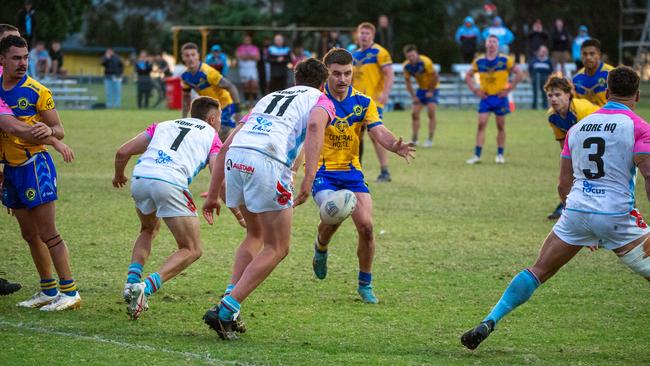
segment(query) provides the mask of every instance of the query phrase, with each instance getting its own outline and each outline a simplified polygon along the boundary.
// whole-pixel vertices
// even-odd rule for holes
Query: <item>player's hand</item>
[[[425,96],[428,98],[433,98],[434,92],[430,90],[426,92]]]
[[[594,252],[598,250],[600,248],[596,245],[592,246],[590,246],[588,247],[591,252]]]
[[[309,197],[312,186],[313,180],[305,179],[303,179],[299,192],[295,198],[293,207],[296,207],[307,201]]]
[[[40,139],[46,138],[53,135],[53,129],[49,126],[42,122],[39,122],[32,126],[31,132],[33,137]]]
[[[417,105],[421,102],[419,102],[419,98],[416,96],[412,96],[412,103],[413,105]]]
[[[511,90],[509,87],[503,89],[497,94],[499,98],[507,97]]]
[[[239,225],[244,228],[246,228],[247,227],[246,222],[240,210],[236,208],[230,208],[231,213],[233,214],[238,221]]]
[[[62,142],[58,140],[57,139],[53,145],[52,145],[55,150],[60,153],[64,161],[64,162],[69,163],[73,161],[75,157],[73,151],[69,146]]]
[[[121,175],[115,175],[115,176],[112,181],[113,186],[116,188],[121,188],[125,186],[128,180],[128,178],[123,174]]]
[[[384,105],[387,103],[388,99],[388,94],[384,92],[382,93],[381,93],[377,100],[377,103],[383,105]]]
[[[219,216],[221,206],[218,198],[214,199],[210,199],[209,196],[204,203],[202,207],[203,216],[210,226],[214,223],[214,213],[216,209],[216,216]]]
[[[487,93],[479,89],[478,89],[474,91],[474,94],[481,99],[483,99],[487,98]]]
[[[416,159],[414,154],[416,150],[415,145],[413,142],[404,143],[403,139],[401,136],[394,144],[392,150],[394,152],[405,159],[409,164],[412,159]]]

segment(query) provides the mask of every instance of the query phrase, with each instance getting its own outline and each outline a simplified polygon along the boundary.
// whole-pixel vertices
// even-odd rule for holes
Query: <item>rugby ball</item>
[[[345,190],[339,190],[331,194],[320,206],[320,217],[323,223],[331,225],[335,225],[341,223],[348,217],[349,217],[356,207],[357,200],[355,194],[349,190],[343,189]]]

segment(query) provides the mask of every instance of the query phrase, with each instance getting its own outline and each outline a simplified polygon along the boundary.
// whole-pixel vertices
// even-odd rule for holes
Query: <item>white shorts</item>
[[[257,63],[254,61],[240,61],[239,66],[239,72],[240,78],[242,82],[255,81],[259,80],[257,67]]]
[[[226,205],[231,208],[235,208],[244,205],[248,211],[255,213],[283,210],[293,206],[293,188],[291,184],[291,171],[288,167],[276,160],[254,150],[242,148],[233,148],[228,150],[225,159]]]
[[[564,210],[560,218],[553,228],[553,232],[561,239],[568,244],[579,246],[598,246],[606,249],[613,250],[623,246],[647,234],[649,230],[639,211],[635,209],[628,214],[618,215],[608,215],[578,212],[569,210]]]
[[[156,212],[156,216],[160,218],[171,217],[178,217],[197,216],[196,207],[192,199],[190,192],[180,187],[160,180],[144,178],[133,178],[131,182],[131,193],[137,207],[140,212],[146,215]]]

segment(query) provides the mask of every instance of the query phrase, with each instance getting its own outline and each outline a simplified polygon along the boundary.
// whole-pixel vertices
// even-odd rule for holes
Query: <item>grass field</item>
[[[204,256],[150,299],[150,310],[135,323],[128,320],[121,297],[133,241],[139,228],[128,189],[116,190],[111,185],[114,152],[118,146],[154,120],[176,118],[176,111],[115,111],[62,111],[67,141],[76,151],[77,161],[66,165],[56,156],[59,177],[58,226],[69,246],[73,268],[84,302],[80,311],[49,314],[18,308],[14,304],[37,291],[38,277],[13,217],[1,215],[2,243],[1,276],[24,283],[24,290],[0,299],[0,339],[3,365],[33,365],[46,358],[49,364],[130,364],[378,365],[650,365],[647,343],[650,300],[648,283],[621,265],[612,253],[583,251],[554,278],[538,290],[531,300],[501,322],[496,332],[474,353],[460,346],[459,335],[480,321],[499,297],[513,275],[533,262],[540,244],[553,225],[544,217],[555,207],[559,149],[541,111],[516,111],[509,119],[505,166],[493,164],[495,127],[491,121],[482,165],[468,166],[464,162],[473,152],[476,116],[474,110],[439,110],[439,129],[433,149],[421,150],[411,166],[391,156],[392,184],[374,184],[378,169],[372,150],[367,150],[365,170],[374,198],[377,245],[374,280],[380,305],[362,305],[356,294],[356,236],[351,222],[346,222],[331,244],[328,279],[317,281],[311,271],[312,244],[319,215],[312,201],[296,209],[291,253],[262,286],[244,303],[242,313],[250,330],[238,342],[224,343],[202,323],[201,316],[218,298],[227,281],[234,251],[244,234],[232,217],[224,215],[213,228],[203,223]],[[144,272],[154,272],[176,245],[167,229],[162,229]],[[409,136],[408,112],[393,112],[386,115],[386,124],[400,135]],[[642,189],[638,190],[638,204],[642,211],[650,214],[650,206]],[[195,196],[207,186],[208,174],[203,173],[193,186]],[[650,105],[639,112],[650,119]]]

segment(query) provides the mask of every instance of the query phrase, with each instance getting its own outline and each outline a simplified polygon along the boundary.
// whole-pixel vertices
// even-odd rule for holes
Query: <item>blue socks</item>
[[[498,147],[497,152],[498,155],[503,155],[504,153],[504,147]]]
[[[235,286],[234,284],[228,284],[226,289],[224,293],[224,297],[227,296],[234,290]]]
[[[145,296],[149,296],[159,290],[162,286],[162,280],[160,276],[157,272],[155,272],[147,277],[144,281],[146,286],[145,289]]]
[[[515,276],[503,294],[501,298],[488,315],[483,321],[492,320],[495,324],[511,311],[515,308],[526,302],[532,295],[539,286],[540,282],[530,270],[526,269]]]
[[[41,292],[48,296],[56,296],[58,293],[56,280],[52,278],[53,279],[41,279],[40,284]]]
[[[59,286],[62,293],[69,296],[75,296],[77,293],[77,289],[76,282],[72,279],[68,280],[60,280],[59,282]]]
[[[476,156],[480,157],[482,152],[482,147],[480,146],[475,146],[475,156]]]
[[[141,281],[142,274],[143,270],[143,265],[139,263],[135,262],[131,263],[128,269],[127,283],[131,284],[136,283],[140,283]]]
[[[371,273],[367,273],[365,272],[359,271],[358,277],[358,281],[359,287],[363,287],[371,285],[372,277]]]
[[[223,297],[220,304],[219,314],[219,318],[226,321],[232,321],[235,314],[239,312],[242,306],[232,296],[228,295]]]

